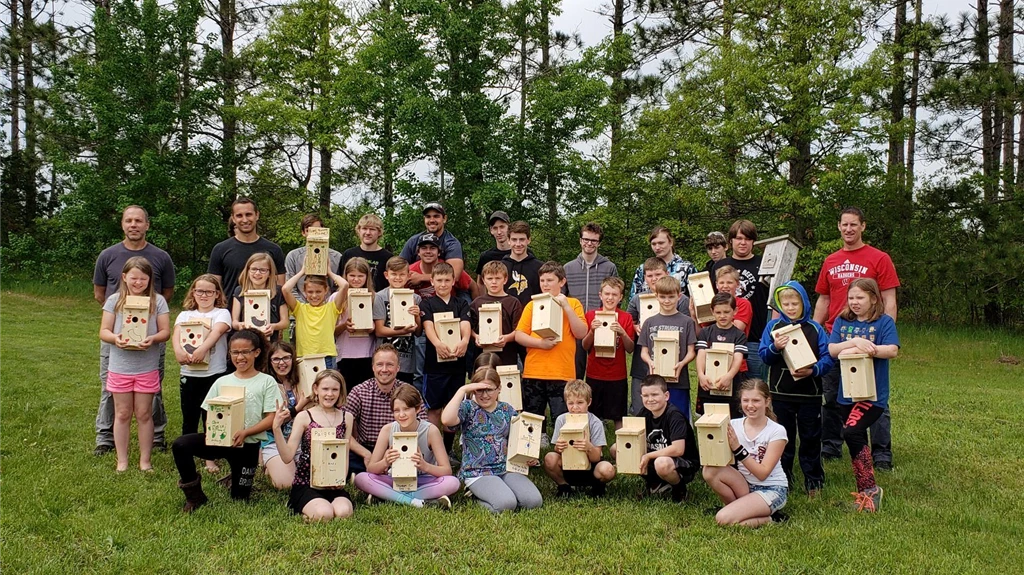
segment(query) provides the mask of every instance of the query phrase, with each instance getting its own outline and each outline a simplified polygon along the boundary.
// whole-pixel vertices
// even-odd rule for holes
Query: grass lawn
[[[846,509],[854,483],[848,460],[826,464],[827,486],[821,498],[810,502],[800,490],[791,494],[786,510],[791,521],[754,531],[718,527],[704,511],[718,501],[701,480],[691,485],[689,502],[681,507],[666,500],[637,500],[641,480],[630,476],[613,481],[606,499],[554,501],[552,483],[535,470],[531,476],[547,499],[540,510],[494,517],[458,495],[453,512],[358,504],[352,520],[309,526],[286,510],[286,492],[274,492],[260,474],[252,503],[235,503],[205,475],[203,484],[212,501],[190,517],[179,512],[183,502],[170,454],[154,454],[155,473],[114,475],[115,456],[93,457],[93,422],[99,395],[98,344],[99,307],[83,293],[3,291],[0,312],[0,403],[3,409],[0,430],[0,563],[5,573],[623,573],[728,572],[751,573],[1020,573],[1024,564],[1021,446],[1024,442],[1024,365],[998,361],[1002,355],[1024,358],[1024,337],[1017,333],[970,330],[945,331],[901,325],[902,353],[893,366],[892,406],[896,470],[878,476],[886,494],[879,515],[855,514]],[[169,412],[168,438],[173,439],[181,428],[176,365],[168,364],[164,398]]]

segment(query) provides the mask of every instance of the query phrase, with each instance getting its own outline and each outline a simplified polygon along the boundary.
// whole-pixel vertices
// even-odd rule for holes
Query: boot
[[[192,482],[186,483],[179,481],[178,485],[185,494],[186,501],[182,511],[186,513],[191,513],[209,500],[203,491],[201,485],[201,477],[197,477]]]

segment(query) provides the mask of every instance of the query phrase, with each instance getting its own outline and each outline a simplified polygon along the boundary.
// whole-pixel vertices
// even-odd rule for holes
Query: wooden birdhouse
[[[318,374],[326,369],[326,355],[322,354],[313,354],[298,358],[299,380],[299,391],[303,396],[313,398],[313,384]]]
[[[641,459],[647,450],[646,421],[644,417],[622,417],[622,427],[616,431],[616,466],[618,474],[629,474],[636,475],[641,473],[640,465]]]
[[[701,464],[706,466],[721,467],[731,465],[734,459],[728,440],[728,428],[730,424],[730,408],[728,404],[704,403],[705,414],[697,420],[695,425]]]
[[[705,376],[713,383],[727,374],[731,368],[731,364],[734,358],[734,351],[712,348],[705,350]],[[732,383],[725,389],[718,389],[712,388],[709,392],[713,395],[732,396]]]
[[[774,334],[781,335],[789,335],[789,340],[782,352],[783,357],[786,364],[791,373],[806,367],[812,366],[818,361],[811,346],[804,333],[801,325],[797,324],[792,324],[774,331]]]
[[[454,313],[448,312],[442,312],[434,315],[433,323],[435,331],[439,340],[452,351],[461,343],[461,319],[454,317]],[[462,358],[452,357],[443,360],[438,354],[437,359],[438,362],[450,362],[459,360]]]
[[[784,235],[754,242],[754,246],[763,248],[761,264],[758,272],[760,281],[770,284],[768,293],[775,294],[775,289],[791,279],[798,253],[802,246],[792,236]]]
[[[396,491],[407,492],[416,491],[418,487],[417,481],[418,471],[412,459],[413,454],[417,452],[418,442],[418,432],[394,432],[392,446],[399,454],[399,459],[393,462],[390,470],[393,486]]]
[[[562,470],[587,470],[592,467],[587,452],[579,449],[576,445],[585,443],[589,438],[589,421],[588,414],[567,414],[565,422],[559,431],[561,439],[567,440],[568,446],[561,454]]]
[[[543,338],[553,337],[557,342],[562,340],[563,315],[561,307],[551,294],[543,293],[532,296],[533,305],[531,331]]]
[[[206,445],[228,447],[232,446],[234,437],[237,433],[245,428],[245,388],[238,386],[221,386],[219,395],[207,401],[206,438]]]
[[[540,456],[540,441],[544,426],[544,417],[527,412],[521,412],[512,419],[508,443],[507,460],[507,471],[528,475],[528,463],[533,460],[538,460]]]
[[[197,318],[178,323],[179,339],[179,344],[186,353],[193,354],[197,348],[203,344],[209,336],[210,330],[210,320],[207,318]],[[203,355],[202,362],[190,364],[190,367],[199,370],[203,370],[209,368],[209,351]]]
[[[248,327],[253,327],[261,329],[270,324],[271,316],[271,294],[270,290],[250,290],[243,293],[243,323]]]
[[[500,379],[499,400],[507,403],[513,407],[517,411],[521,411],[523,407],[522,403],[521,376],[519,369],[516,365],[509,365],[505,366],[497,366],[496,369]]]
[[[332,427],[311,429],[310,452],[310,486],[316,488],[345,487],[348,473],[349,461],[349,452],[348,439],[338,439],[336,429]]]
[[[500,349],[492,346],[502,338],[502,309],[500,303],[495,302],[481,305],[478,312],[479,320],[478,331],[479,343],[484,352],[497,351]]]
[[[318,275],[327,276],[330,266],[329,255],[329,228],[317,227],[312,227],[307,229],[306,241],[306,248],[304,266],[306,275]]]
[[[397,329],[416,325],[416,319],[407,309],[415,305],[414,292],[412,289],[399,288],[390,290],[390,327]]]
[[[655,293],[646,293],[638,295],[639,321],[637,327],[638,331],[642,327],[647,320],[660,312],[660,306]]]
[[[873,358],[866,354],[840,355],[841,380],[844,396],[855,401],[876,401],[877,397]]]
[[[132,296],[128,295],[125,300],[122,310],[123,323],[119,335],[122,340],[128,342],[128,349],[139,349],[139,344],[148,337],[148,323],[150,319],[150,298],[146,296]]]
[[[675,331],[659,331],[656,336],[652,339],[652,346],[651,353],[655,366],[653,374],[663,376],[667,381],[672,382],[677,381],[675,370],[675,366],[679,361],[679,332]]]
[[[712,300],[715,294],[714,286],[711,281],[709,272],[700,272],[702,273],[691,274],[687,279],[689,294],[697,316],[695,319],[698,323],[710,323],[715,321],[712,306]]]
[[[614,358],[616,353],[616,333],[610,328],[617,320],[617,314],[614,312],[595,312],[595,319],[600,320],[601,326],[595,329],[593,343],[596,357],[607,358]]]
[[[349,334],[353,337],[367,337],[374,332],[374,324],[372,311],[373,303],[373,293],[364,288],[352,288],[348,290],[348,308],[349,318],[352,322],[356,331]]]

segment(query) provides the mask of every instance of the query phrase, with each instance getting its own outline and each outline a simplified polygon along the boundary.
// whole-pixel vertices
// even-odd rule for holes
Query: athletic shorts
[[[590,412],[600,419],[605,420],[620,420],[627,412],[627,407],[629,392],[627,379],[612,381],[596,379],[588,376],[585,381],[590,385],[592,392],[592,400]]]
[[[296,514],[302,514],[302,511],[308,503],[316,499],[323,499],[330,503],[340,497],[352,500],[345,489],[318,489],[303,485],[293,485],[290,492],[288,506]]]
[[[160,381],[159,370],[153,370],[153,371],[140,374],[125,375],[112,372],[108,372],[106,383],[107,391],[111,393],[143,393],[154,394],[159,392],[161,388]]]

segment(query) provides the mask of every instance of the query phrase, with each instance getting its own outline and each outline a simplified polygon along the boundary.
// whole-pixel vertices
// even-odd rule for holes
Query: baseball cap
[[[506,212],[498,210],[492,213],[488,220],[489,225],[493,225],[494,220],[500,220],[506,223],[510,223],[510,218]]]
[[[433,245],[436,247],[440,247],[440,242],[436,235],[429,233],[425,233],[420,236],[417,245],[417,247],[427,244]]]
[[[431,210],[435,210],[445,216],[447,215],[446,211],[443,206],[443,205],[438,202],[428,202],[424,207],[422,211],[423,215],[426,215],[427,212]]]

